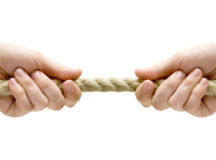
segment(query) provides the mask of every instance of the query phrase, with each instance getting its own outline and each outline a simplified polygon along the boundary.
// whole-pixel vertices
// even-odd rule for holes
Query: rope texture
[[[95,78],[91,79],[85,78],[81,78],[73,81],[78,85],[82,92],[96,92],[94,91],[107,92],[111,91],[118,92],[126,92],[124,91],[131,92],[135,92],[137,88],[137,87],[144,81],[140,79],[124,78],[123,79],[111,78],[106,79],[100,78]],[[8,84],[8,80],[0,80],[0,96],[6,96],[11,95]],[[208,82],[209,84],[207,92],[206,91],[205,95],[212,96],[216,96],[216,80],[209,80]],[[63,90],[62,87],[63,81],[61,80],[56,79],[52,79],[53,82],[62,90]],[[154,83],[155,90],[163,83],[165,79],[158,79],[160,80],[155,80]]]

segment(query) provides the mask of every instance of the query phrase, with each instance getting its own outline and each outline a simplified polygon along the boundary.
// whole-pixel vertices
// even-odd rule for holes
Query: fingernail
[[[205,85],[209,83],[208,82],[205,78],[202,78],[202,80],[200,82],[201,85]]]
[[[185,73],[181,72],[183,71],[178,71],[177,73],[177,77],[182,78],[186,77],[185,76]]]
[[[190,74],[196,77],[200,75],[201,75],[201,70],[197,68],[198,69],[196,69]]]
[[[11,86],[12,85],[16,85],[17,83],[15,79],[13,77],[10,81]]]
[[[144,85],[142,89],[143,92],[149,92],[151,90],[151,86],[147,85]]]
[[[32,73],[31,77],[32,75],[32,79],[33,77],[35,79],[39,77],[40,75],[39,71],[34,71],[36,72]]]
[[[16,71],[18,76],[22,77],[23,76],[27,74],[22,70],[24,69],[18,68],[20,69],[16,69],[18,70]]]

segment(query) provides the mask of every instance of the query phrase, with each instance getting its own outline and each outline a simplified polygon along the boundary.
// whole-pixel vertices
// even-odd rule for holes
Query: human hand
[[[81,74],[81,69],[73,69],[60,64],[46,57],[37,51],[31,50],[17,45],[11,44],[0,44],[0,79],[5,80],[9,79],[9,88],[13,96],[8,96],[0,97],[0,111],[4,114],[13,117],[17,117],[22,116],[32,111],[38,111],[42,110],[47,107],[53,110],[57,110],[61,109],[65,104],[69,107],[74,106],[76,102],[80,99],[81,95],[81,91],[77,85],[73,81],[68,79],[77,79]],[[50,79],[51,77],[63,80],[67,80],[63,84],[63,91],[61,91],[55,83]]]
[[[195,47],[180,51],[175,54],[167,59],[159,63],[143,69],[136,69],[135,74],[141,79],[145,79],[142,84],[138,87],[136,91],[136,95],[137,99],[143,106],[148,107],[152,105],[155,109],[160,110],[164,110],[171,107],[175,110],[180,111],[185,111],[195,116],[201,117],[205,117],[213,114],[216,110],[216,97],[210,96],[206,96],[205,93],[208,88],[208,80],[216,80],[216,44],[204,44]],[[158,88],[155,92],[153,81],[161,78],[167,78]]]

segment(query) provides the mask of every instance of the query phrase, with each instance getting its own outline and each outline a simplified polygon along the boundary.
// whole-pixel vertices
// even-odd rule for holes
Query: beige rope
[[[100,78],[89,79],[87,78],[81,78],[73,81],[80,87],[80,88],[82,92],[93,92],[95,91],[106,92],[110,91],[121,92],[125,91],[130,92],[134,92],[139,85],[144,81],[140,79],[124,78],[123,79],[111,78],[106,79]],[[0,80],[0,96],[4,96],[11,95],[8,85],[8,80]],[[216,96],[216,80],[209,80],[209,86],[207,92],[206,91],[205,95],[213,96]],[[160,85],[166,79],[161,79],[154,81],[155,89],[157,89]],[[54,83],[56,83],[61,90],[62,90],[62,87],[63,81],[56,79],[52,79]]]

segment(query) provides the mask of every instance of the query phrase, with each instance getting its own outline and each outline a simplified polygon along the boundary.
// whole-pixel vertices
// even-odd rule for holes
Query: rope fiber
[[[74,80],[73,80],[79,87],[80,88],[82,92],[93,92],[97,91],[102,92],[111,92],[109,91],[118,92],[135,92],[137,88],[137,87],[144,81],[140,79],[126,78],[121,79],[113,78],[104,79],[102,78],[95,78],[91,79],[87,78],[82,78]],[[0,96],[5,96],[12,95],[9,88],[8,84],[8,80],[0,80]],[[212,96],[216,96],[216,80],[208,80],[208,88],[205,94],[205,95]],[[64,82],[62,80],[54,79],[51,80],[63,91],[62,87],[63,83]],[[160,80],[155,80],[154,83],[155,90],[163,83],[165,79],[158,79]]]

